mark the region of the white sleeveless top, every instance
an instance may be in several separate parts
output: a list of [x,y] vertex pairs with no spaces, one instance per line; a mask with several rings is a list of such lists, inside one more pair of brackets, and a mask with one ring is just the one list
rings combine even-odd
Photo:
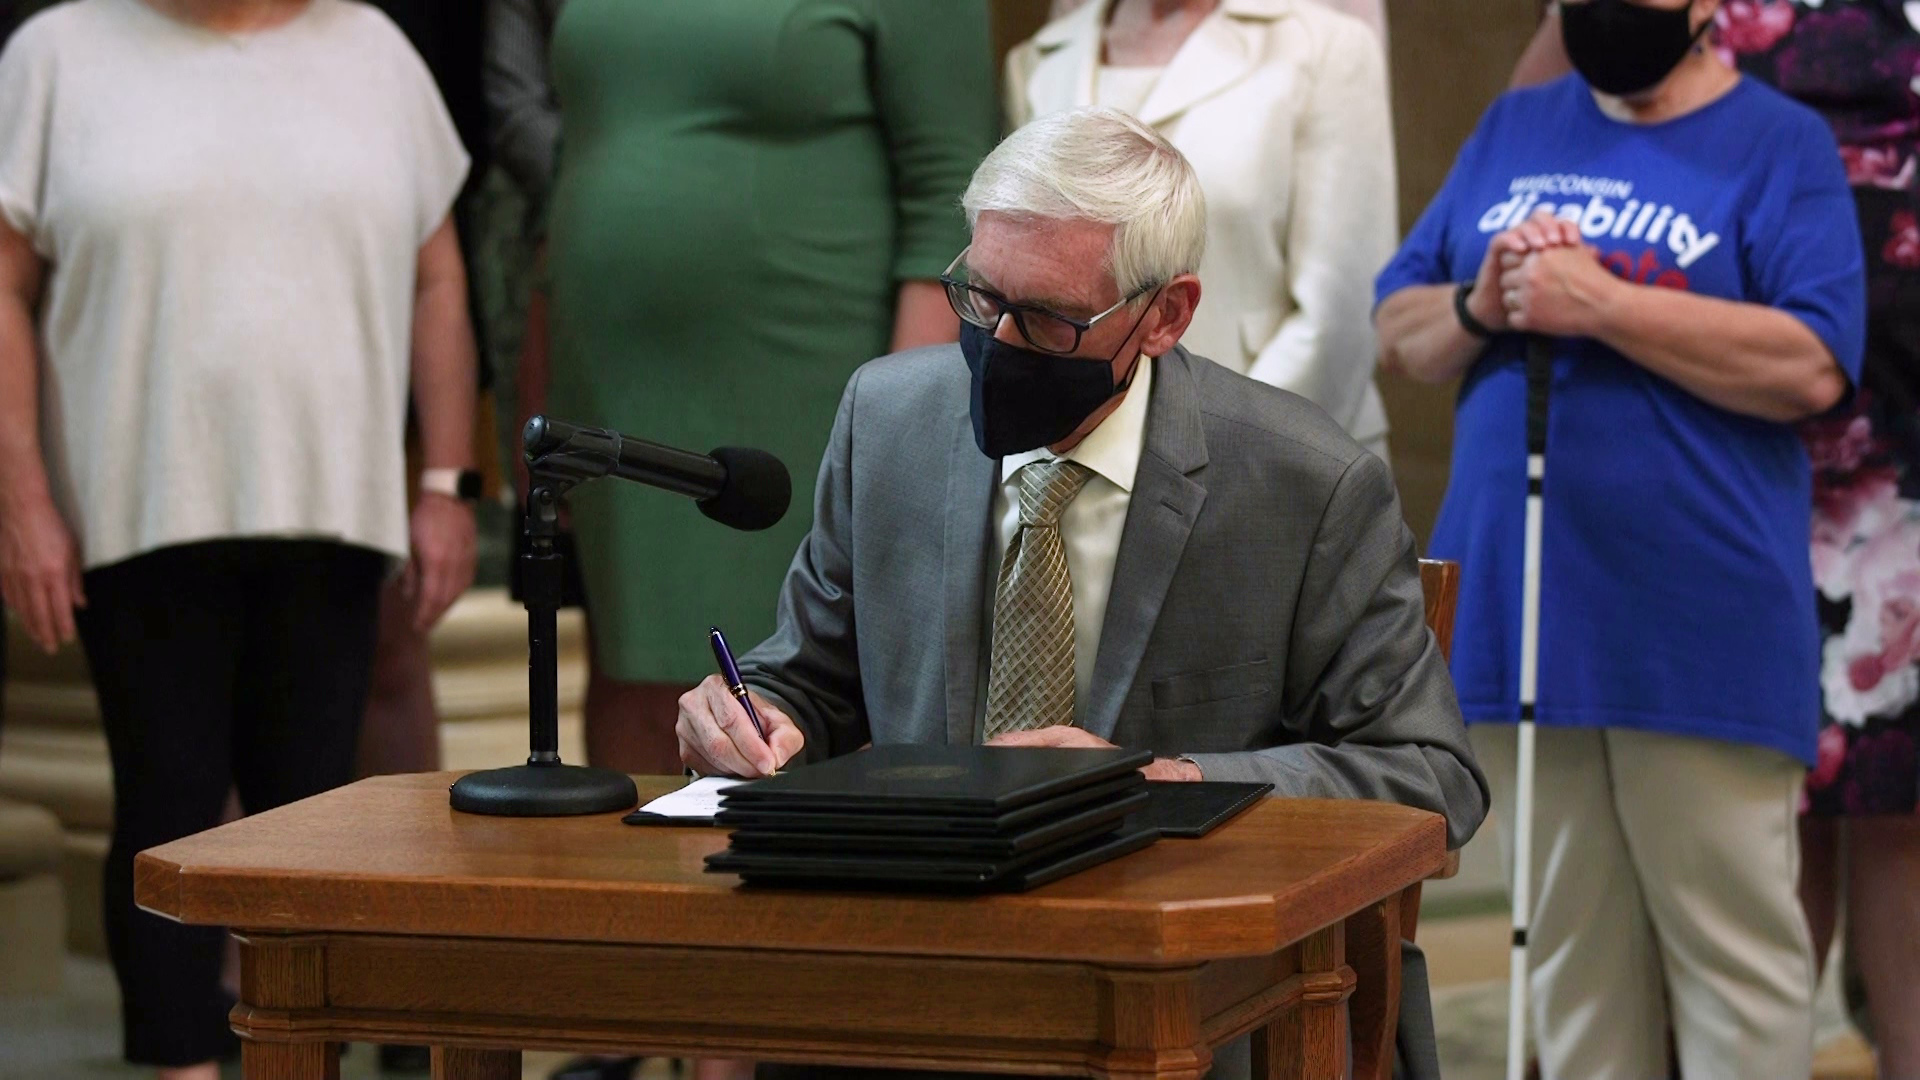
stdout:
[[378,10],[350,0],[313,0],[292,22],[264,31],[231,36],[172,19],[136,0],[73,0],[30,19],[0,56],[0,214],[49,264],[41,318],[43,448],[56,500],[93,568],[163,546],[226,537],[300,536],[332,539],[404,557],[408,547],[402,452],[418,249],[447,216],[469,163],[427,68],[398,29]]

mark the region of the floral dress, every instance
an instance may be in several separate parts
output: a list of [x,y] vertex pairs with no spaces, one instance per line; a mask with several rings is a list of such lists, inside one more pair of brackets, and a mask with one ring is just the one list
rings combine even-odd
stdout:
[[1920,163],[1920,4],[1893,0],[1731,0],[1719,11],[1719,46],[1732,64],[1821,112],[1833,126],[1857,198],[1869,274],[1869,337],[1862,385],[1849,403],[1803,428],[1814,471],[1812,571],[1821,597],[1823,713],[1816,764],[1807,780],[1805,810],[1816,815],[1908,814],[1920,808],[1920,528]]

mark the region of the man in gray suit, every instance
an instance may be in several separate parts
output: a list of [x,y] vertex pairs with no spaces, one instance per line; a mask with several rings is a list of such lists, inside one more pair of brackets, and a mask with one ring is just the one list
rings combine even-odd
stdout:
[[1470,838],[1489,805],[1442,658],[1426,626],[1415,553],[1387,468],[1308,401],[1230,372],[1177,346],[1199,300],[1205,206],[1191,167],[1164,139],[1120,112],[1082,109],[1038,120],[1012,135],[981,164],[964,198],[974,241],[947,276],[963,342],[881,358],[858,370],[844,394],[817,485],[814,523],[782,589],[777,631],[740,663],[769,736],[763,742],[717,676],[683,697],[678,728],[684,761],[702,772],[758,777],[791,759],[819,760],[874,741],[1152,748],[1151,778],[1273,781],[1279,795],[1383,799],[1444,814],[1454,847]]
[[[764,741],[717,675],[682,697],[678,729],[683,761],[703,773],[759,777],[792,760],[817,760],[883,742],[1152,748],[1151,779],[1272,781],[1279,795],[1387,799],[1444,814],[1452,847],[1469,839],[1489,806],[1444,663],[1426,626],[1414,547],[1386,467],[1307,400],[1230,372],[1177,346],[1199,300],[1206,208],[1187,161],[1154,131],[1118,111],[1086,109],[1041,118],[1014,133],[982,163],[963,199],[974,239],[946,276],[962,342],[880,358],[857,371],[843,396],[817,486],[813,525],[784,582],[775,633],[739,663],[767,733]],[[1400,1041],[1408,1076],[1437,1076],[1423,968],[1407,969]],[[1216,1076],[1249,1072],[1245,1039],[1216,1053]]]

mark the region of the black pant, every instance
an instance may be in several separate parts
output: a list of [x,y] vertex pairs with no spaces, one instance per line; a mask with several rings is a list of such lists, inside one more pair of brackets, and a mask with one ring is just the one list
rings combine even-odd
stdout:
[[79,612],[80,635],[91,666],[113,766],[115,828],[104,871],[104,915],[110,953],[121,988],[125,1057],[138,1065],[185,1066],[222,1057],[234,1046],[226,1015],[232,1003],[219,983],[226,932],[217,928],[181,926],[134,908],[132,863],[137,852],[219,825],[228,790],[237,787],[244,812],[255,814],[349,782],[371,667],[383,557],[367,549],[323,541],[231,540],[172,546],[90,572],[84,577],[88,606]]

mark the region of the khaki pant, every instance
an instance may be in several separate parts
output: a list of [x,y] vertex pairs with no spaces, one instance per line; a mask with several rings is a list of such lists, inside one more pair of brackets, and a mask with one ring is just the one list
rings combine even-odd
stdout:
[[[1543,728],[1538,728],[1532,856],[1534,909],[1530,937],[1532,1031],[1547,1080],[1650,1080],[1667,1077],[1667,1031],[1671,1024],[1686,1080],[1804,1078],[1811,1072],[1814,972],[1809,934],[1797,895],[1799,863],[1797,808],[1805,768],[1777,751],[1729,742],[1616,729]],[[1510,724],[1472,726],[1474,747],[1493,789],[1510,874],[1517,731]]]

